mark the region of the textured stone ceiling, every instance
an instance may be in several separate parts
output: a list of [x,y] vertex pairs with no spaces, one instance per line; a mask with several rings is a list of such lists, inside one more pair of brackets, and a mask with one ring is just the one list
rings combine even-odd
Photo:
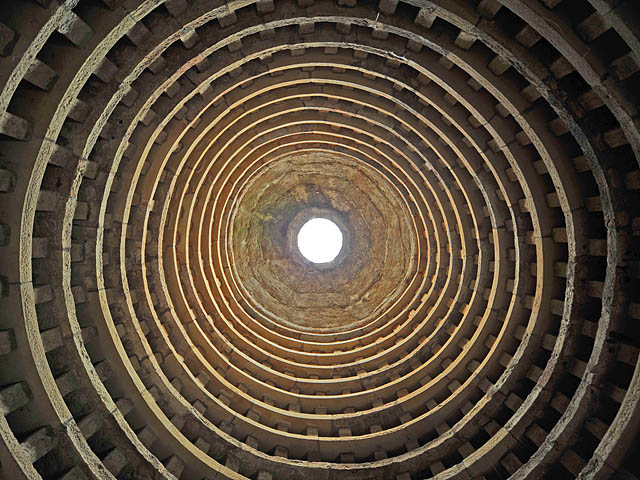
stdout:
[[[413,218],[406,203],[392,183],[381,178],[374,169],[352,158],[319,152],[290,154],[267,165],[238,197],[235,215],[222,214],[218,223],[223,230],[225,217],[231,224],[232,234],[225,249],[229,254],[224,260],[236,274],[236,285],[245,292],[244,299],[258,311],[265,312],[272,322],[285,324],[295,329],[323,331],[353,329],[380,319],[395,305],[408,303],[407,296],[425,283],[424,272],[417,276],[416,271],[421,259],[416,248],[418,232],[416,228],[420,218]],[[306,221],[316,216],[332,219],[341,225],[346,237],[344,251],[329,265],[316,267],[304,259],[295,245],[298,231]],[[232,297],[227,289],[214,296]]]
[[[154,0],[3,0],[0,11],[0,479],[254,479],[263,480],[574,479],[640,479],[638,437],[640,423],[640,6],[636,0]],[[336,261],[316,265],[302,258],[295,244],[299,227],[315,215],[331,219],[343,230],[344,246]]]

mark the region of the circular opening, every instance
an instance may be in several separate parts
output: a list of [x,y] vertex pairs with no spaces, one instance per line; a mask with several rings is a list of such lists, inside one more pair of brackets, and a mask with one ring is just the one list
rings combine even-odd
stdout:
[[335,223],[325,218],[313,218],[305,223],[301,228],[298,234],[298,247],[301,254],[308,260],[314,263],[328,263],[335,259],[341,250],[343,242],[343,236],[341,231]]

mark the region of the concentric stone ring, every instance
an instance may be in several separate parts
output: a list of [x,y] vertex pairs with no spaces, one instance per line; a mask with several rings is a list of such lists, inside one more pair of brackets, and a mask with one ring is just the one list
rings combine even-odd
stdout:
[[[0,479],[369,480],[639,479],[640,381],[640,5],[630,0],[4,0],[0,14]],[[324,217],[339,228],[343,243],[334,259],[315,263],[302,255],[297,236],[307,221]]]

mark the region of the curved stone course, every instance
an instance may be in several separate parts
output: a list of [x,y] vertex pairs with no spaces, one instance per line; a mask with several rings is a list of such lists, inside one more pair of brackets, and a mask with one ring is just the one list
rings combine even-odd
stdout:
[[[477,479],[637,479],[640,423],[640,7],[632,0],[5,0],[0,14],[0,479],[362,480]],[[345,236],[341,254],[328,264],[311,264],[294,247],[298,228],[316,214],[334,220]]]

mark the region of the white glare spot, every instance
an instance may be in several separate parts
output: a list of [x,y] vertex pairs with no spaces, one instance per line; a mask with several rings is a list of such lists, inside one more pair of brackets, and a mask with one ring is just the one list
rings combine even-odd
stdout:
[[305,223],[300,230],[298,234],[298,247],[301,253],[305,258],[314,263],[324,263],[331,262],[339,253],[342,247],[343,237],[341,231],[335,223],[325,218],[313,218]]

